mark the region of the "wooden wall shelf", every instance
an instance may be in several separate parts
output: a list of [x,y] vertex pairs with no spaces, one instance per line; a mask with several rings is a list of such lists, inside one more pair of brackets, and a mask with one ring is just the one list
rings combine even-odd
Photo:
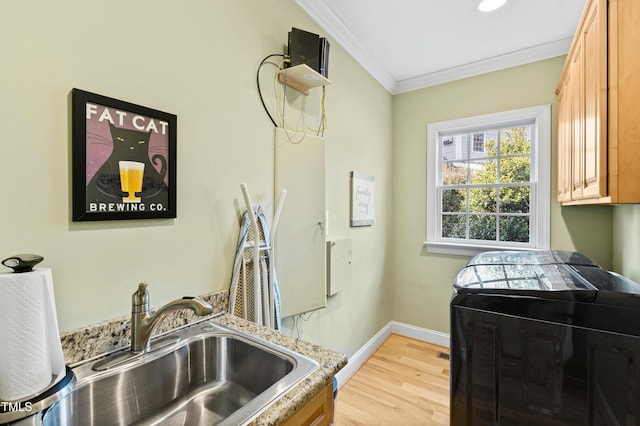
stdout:
[[323,86],[331,84],[331,81],[326,78],[316,71],[304,64],[300,64],[292,67],[281,70],[280,69],[278,77],[280,82],[289,86],[297,90],[306,95],[309,95],[309,89]]

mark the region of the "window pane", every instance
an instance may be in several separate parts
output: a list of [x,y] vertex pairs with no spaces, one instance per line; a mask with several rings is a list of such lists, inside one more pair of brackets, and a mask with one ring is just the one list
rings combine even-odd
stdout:
[[473,143],[472,148],[474,152],[484,152],[484,133],[474,133],[473,136]]
[[500,213],[530,213],[530,187],[526,186],[527,187],[516,187],[500,188]]
[[522,127],[502,129],[500,133],[500,155],[529,154],[531,151],[531,126],[525,126],[527,127]]
[[497,183],[497,166],[495,160],[486,160],[482,161],[477,161],[469,163],[471,183],[474,184],[478,184]]
[[465,199],[465,190],[461,189],[454,190],[442,190],[442,212],[466,212]]
[[[472,253],[472,247],[521,248],[545,248],[548,244],[548,203],[544,202],[537,206],[537,200],[549,200],[548,180],[550,174],[548,156],[550,133],[550,107],[544,106],[493,114],[483,124],[481,116],[429,124],[427,128],[427,148],[429,165],[427,169],[428,199],[426,244],[430,251]],[[540,152],[547,159],[537,160]]]
[[500,216],[500,241],[507,241],[528,243],[530,239],[529,224],[529,216]]
[[486,133],[487,137],[485,139],[484,150],[486,157],[493,157],[497,156],[498,151],[498,143],[497,132],[494,132],[491,138],[489,132]]
[[442,238],[466,238],[466,215],[442,215]]
[[485,240],[496,241],[496,216],[478,215],[471,215],[469,223],[469,239]]
[[494,213],[496,212],[496,195],[497,191],[496,188],[469,188],[469,209],[471,212]]
[[469,159],[469,144],[468,135],[456,135],[452,136],[441,137],[441,149],[443,161],[463,161]]
[[468,168],[468,164],[465,162],[444,162],[442,168],[442,175],[443,185],[452,185],[463,184],[467,183]]
[[518,157],[500,158],[500,182],[530,182],[530,157]]

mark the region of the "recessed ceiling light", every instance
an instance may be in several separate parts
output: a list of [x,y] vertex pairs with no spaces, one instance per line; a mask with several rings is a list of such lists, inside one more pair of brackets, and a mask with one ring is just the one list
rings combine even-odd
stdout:
[[483,0],[479,3],[478,7],[478,11],[479,10],[482,12],[487,12],[495,10],[501,7],[505,4],[507,0]]

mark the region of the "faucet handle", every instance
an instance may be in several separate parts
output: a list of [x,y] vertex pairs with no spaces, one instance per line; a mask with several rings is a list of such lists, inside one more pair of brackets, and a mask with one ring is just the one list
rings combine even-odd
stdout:
[[149,307],[149,294],[146,288],[148,284],[145,282],[139,284],[138,289],[132,296],[132,313],[144,313],[148,311]]

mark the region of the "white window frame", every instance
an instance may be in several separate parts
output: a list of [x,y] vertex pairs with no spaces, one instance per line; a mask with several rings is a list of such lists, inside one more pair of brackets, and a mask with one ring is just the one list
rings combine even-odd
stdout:
[[[550,249],[550,186],[551,106],[547,104],[538,106],[465,118],[427,124],[427,164],[426,239],[424,245],[428,252],[472,256],[480,252],[490,250],[530,250],[535,249],[546,250]],[[508,126],[510,122],[532,120],[536,141],[532,140],[531,149],[531,210],[530,223],[531,237],[529,243],[512,243],[501,241],[493,241],[464,239],[453,242],[449,239],[442,238],[441,223],[441,200],[438,196],[437,186],[442,182],[442,159],[441,144],[438,143],[441,133],[462,132],[471,132],[475,129],[496,126]]]
[[[483,132],[475,132],[473,133],[472,142],[472,151],[475,152],[485,152],[485,133]],[[476,135],[481,135],[482,137],[482,141],[476,141]],[[475,148],[480,147],[480,150]],[[475,144],[478,142],[478,145]]]

